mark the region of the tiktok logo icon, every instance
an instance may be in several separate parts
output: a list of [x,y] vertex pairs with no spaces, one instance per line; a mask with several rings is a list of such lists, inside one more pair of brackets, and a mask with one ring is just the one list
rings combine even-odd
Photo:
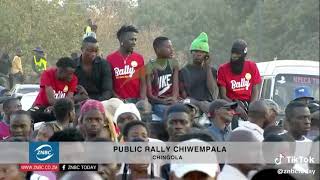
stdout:
[[275,161],[274,159],[276,165],[280,165],[282,163],[282,159],[286,157],[285,156],[281,154],[280,155],[280,156],[276,158],[275,157]]

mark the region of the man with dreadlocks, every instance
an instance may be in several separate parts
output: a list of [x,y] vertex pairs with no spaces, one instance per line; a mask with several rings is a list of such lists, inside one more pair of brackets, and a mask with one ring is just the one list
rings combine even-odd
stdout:
[[106,57],[107,61],[110,63],[112,72],[113,86],[114,96],[132,103],[136,103],[140,99],[145,99],[146,95],[146,85],[144,75],[144,61],[143,56],[133,51],[136,44],[138,30],[134,26],[128,25],[130,26],[123,26],[119,29],[117,33],[117,37],[120,43],[119,49]]

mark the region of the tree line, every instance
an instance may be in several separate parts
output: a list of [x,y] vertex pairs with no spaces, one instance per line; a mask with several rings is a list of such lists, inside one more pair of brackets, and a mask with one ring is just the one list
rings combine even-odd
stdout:
[[185,1],[177,0],[139,0],[117,1],[103,0],[99,1],[89,0],[64,0],[62,6],[59,0],[0,0],[0,52],[8,52],[12,58],[16,47],[21,47],[24,53],[25,65],[26,70],[31,69],[29,61],[31,61],[33,47],[40,46],[45,50],[50,64],[54,64],[57,59],[62,56],[68,56],[73,52],[80,52],[81,42],[84,28],[88,18],[92,18],[98,26],[97,35],[101,52],[105,56],[119,46],[115,34],[122,24],[135,24],[140,31],[138,38],[137,50],[144,55],[146,60],[154,57],[152,42],[154,38],[160,35],[167,36],[172,40],[178,60],[183,64],[187,63],[190,58],[189,49],[192,40],[203,31],[209,35],[210,53],[214,64],[218,65],[230,59],[230,49],[233,41],[238,38],[244,38],[249,44],[248,51],[249,57],[257,62],[273,60],[273,58],[286,59],[319,60],[319,0],[189,0]]

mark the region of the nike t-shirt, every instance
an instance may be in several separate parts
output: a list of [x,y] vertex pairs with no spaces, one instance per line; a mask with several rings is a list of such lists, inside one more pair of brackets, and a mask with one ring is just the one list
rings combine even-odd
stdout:
[[174,69],[173,69],[177,64],[178,63],[174,60],[172,59],[168,59],[167,58],[165,67],[161,68],[158,65],[156,60],[151,60],[148,64],[148,73],[151,73],[151,77],[152,93],[155,96],[163,98],[167,97],[171,97],[173,92],[173,75]]
[[0,141],[6,139],[10,136],[9,128],[9,124],[8,126],[5,122],[1,121],[0,124]]

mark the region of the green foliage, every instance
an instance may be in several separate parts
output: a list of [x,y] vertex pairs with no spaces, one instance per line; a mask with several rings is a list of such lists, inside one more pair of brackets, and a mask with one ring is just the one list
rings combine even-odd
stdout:
[[30,62],[33,54],[32,49],[39,45],[46,52],[49,64],[54,64],[59,57],[65,56],[69,56],[72,51],[79,49],[84,26],[86,22],[83,8],[76,4],[71,4],[72,0],[67,2],[71,3],[62,7],[55,1],[50,2],[38,0],[21,0],[17,1],[9,0],[2,0],[0,3],[0,23],[1,27],[0,32],[0,47],[5,51],[10,52],[12,58],[16,47],[21,47],[23,51],[23,64],[30,70]]
[[[263,23],[262,42],[263,56],[264,60],[269,60],[276,56],[280,59],[300,59],[319,60],[319,0],[307,0],[303,1],[299,0],[286,1],[278,0],[265,0],[263,6]],[[254,22],[247,27],[248,31],[248,36],[254,32],[257,25],[254,21],[254,14],[249,17],[251,22]],[[258,42],[254,40],[252,45],[256,48]]]
[[[142,53],[148,58],[153,55],[152,40],[159,35],[168,36],[173,42],[178,55],[186,63],[191,41],[203,31],[207,33],[209,37],[210,52],[217,66],[230,58],[230,49],[233,41],[238,38],[243,38],[249,43],[249,57],[256,61],[268,61],[276,57],[280,59],[304,59],[319,60],[319,0],[139,0],[139,6],[131,6],[123,1],[102,1],[65,0],[64,6],[60,6],[57,0],[0,0],[0,51],[8,51],[12,57],[17,46],[21,47],[24,53],[25,66],[30,69],[30,61],[32,57],[32,49],[37,46],[41,46],[45,50],[50,64],[54,64],[59,57],[69,56],[71,52],[79,51],[84,28],[86,24],[86,20],[89,16],[96,20],[98,27],[98,39],[100,43],[102,52],[106,55],[119,46],[115,36],[116,30],[123,24],[136,24],[140,30],[137,50]],[[99,14],[93,9],[98,9]]]
[[259,0],[228,0],[201,0],[197,1],[193,0],[186,1],[176,0],[141,0],[140,6],[136,12],[136,23],[143,27],[152,24],[157,24],[164,28],[164,33],[172,39],[177,50],[187,53],[189,46],[192,41],[200,32],[204,31],[208,33],[210,47],[216,64],[223,63],[230,55],[230,48],[233,41],[238,38],[243,38],[249,43],[249,57],[257,61],[268,61],[276,57],[280,59],[302,59],[319,60],[319,0]]

